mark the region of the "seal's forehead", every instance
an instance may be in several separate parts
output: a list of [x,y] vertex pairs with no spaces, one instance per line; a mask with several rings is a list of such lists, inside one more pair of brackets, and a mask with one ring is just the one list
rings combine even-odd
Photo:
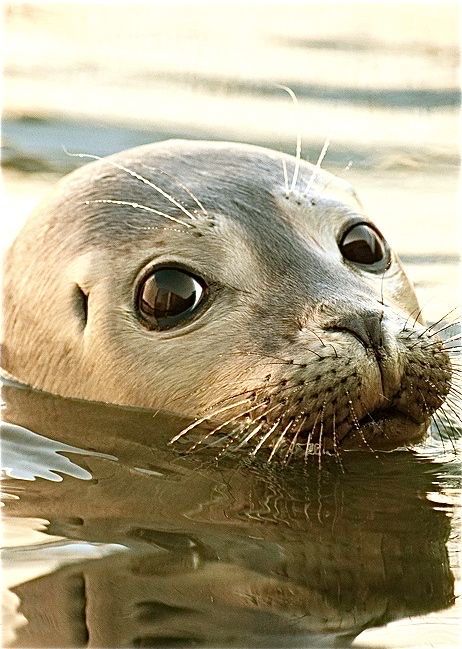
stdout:
[[266,148],[238,143],[220,142],[194,142],[178,140],[169,142],[169,153],[179,160],[183,159],[195,161],[199,168],[204,165],[204,173],[223,181],[223,177],[232,172],[236,183],[242,183],[247,180],[260,186],[268,181],[273,189],[291,193],[294,192],[300,195],[316,195],[339,201],[353,208],[360,206],[357,195],[350,183],[327,171],[302,159],[298,161],[294,156]]
[[348,184],[331,174],[303,161],[298,162],[291,156],[255,146],[227,143],[215,143],[170,141],[165,143],[138,147],[88,165],[69,177],[67,190],[62,191],[64,210],[75,227],[86,233],[81,239],[88,244],[90,240],[127,241],[150,239],[155,231],[182,233],[186,236],[202,236],[203,226],[218,220],[229,224],[233,220],[246,230],[250,239],[259,240],[264,233],[268,234],[265,249],[272,246],[275,238],[288,236],[283,230],[292,224],[299,230],[299,221],[307,216],[304,210],[281,209],[281,200],[290,196],[290,202],[306,207],[311,200],[333,201],[350,210],[356,210],[358,206],[354,192]]
[[292,192],[321,195],[357,206],[357,198],[350,184],[328,172],[303,160],[297,161],[293,156],[261,147],[236,143],[170,140],[166,142],[138,147],[108,157],[88,166],[82,170],[92,184],[110,183],[111,177],[117,184],[130,185],[130,191],[135,189],[134,184],[147,195],[152,194],[152,183],[156,181],[159,187],[171,185],[174,193],[181,195],[185,190],[194,189],[198,197],[207,198],[216,201],[231,194],[249,189]]

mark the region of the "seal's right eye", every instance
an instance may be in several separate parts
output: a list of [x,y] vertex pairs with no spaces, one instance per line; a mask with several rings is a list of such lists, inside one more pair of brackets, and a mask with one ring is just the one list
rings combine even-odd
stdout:
[[342,255],[346,260],[364,268],[364,269],[372,272],[376,272],[386,270],[390,262],[390,254],[386,243],[383,237],[377,230],[366,223],[359,222],[351,226],[343,235],[338,245]]
[[155,270],[143,280],[138,292],[137,305],[141,315],[151,328],[163,330],[178,326],[190,319],[206,297],[207,291],[207,286],[203,280],[182,269],[164,267]]

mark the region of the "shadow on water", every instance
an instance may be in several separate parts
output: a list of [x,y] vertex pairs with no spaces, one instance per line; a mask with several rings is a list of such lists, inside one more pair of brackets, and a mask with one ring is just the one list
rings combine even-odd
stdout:
[[[453,480],[444,465],[431,457],[406,451],[390,453],[345,453],[341,463],[326,457],[320,471],[317,464],[267,464],[264,459],[233,455],[216,461],[206,453],[182,454],[165,443],[184,423],[167,415],[61,399],[10,384],[4,386],[5,416],[3,453],[9,476],[5,479],[6,521],[42,519],[51,542],[11,546],[4,557],[9,566],[25,572],[11,589],[20,599],[19,610],[29,623],[17,626],[14,646],[56,647],[85,646],[347,646],[362,630],[401,618],[443,609],[454,603],[454,584],[446,545],[450,532],[450,507],[441,496],[437,505],[426,496],[444,491]],[[44,561],[39,576],[27,570]],[[99,548],[99,553],[83,552],[82,548]]]

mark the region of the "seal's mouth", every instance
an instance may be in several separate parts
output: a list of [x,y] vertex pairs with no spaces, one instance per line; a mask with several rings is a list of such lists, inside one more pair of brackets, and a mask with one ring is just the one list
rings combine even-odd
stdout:
[[391,407],[378,409],[366,415],[346,434],[341,442],[341,446],[346,449],[357,448],[390,449],[401,445],[412,444],[422,440],[428,427],[428,419],[423,417],[418,420],[409,413],[402,411],[392,405]]
[[360,419],[355,421],[351,419],[340,428],[335,431],[330,431],[328,425],[324,427],[322,433],[313,434],[313,428],[300,431],[300,439],[310,441],[316,453],[320,443],[325,451],[331,451],[337,449],[347,449],[390,450],[398,447],[416,443],[422,440],[427,430],[429,423],[429,418],[423,416],[417,419],[414,413],[403,412],[396,406],[392,405],[388,407],[380,407],[366,414]]
[[387,421],[401,419],[409,420],[417,424],[423,423],[412,417],[410,413],[405,413],[394,406],[389,406],[391,407],[377,409],[366,415],[358,422],[361,427],[370,424],[379,424]]

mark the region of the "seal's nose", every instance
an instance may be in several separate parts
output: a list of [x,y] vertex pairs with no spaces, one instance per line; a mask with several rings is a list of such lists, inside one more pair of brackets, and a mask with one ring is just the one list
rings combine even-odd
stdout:
[[[358,309],[347,312],[346,307],[343,312],[326,322],[323,327],[326,331],[337,331],[351,334],[364,346],[365,350],[374,356],[381,376],[382,386],[382,396],[389,399],[400,389],[404,369],[398,361],[399,357],[395,336],[390,329],[390,323],[385,313],[378,309]],[[352,357],[356,356],[353,352]]]
[[373,350],[376,355],[381,355],[384,346],[382,321],[383,315],[381,312],[363,310],[342,315],[324,326],[324,330],[343,331],[350,333],[363,344],[365,348]]

